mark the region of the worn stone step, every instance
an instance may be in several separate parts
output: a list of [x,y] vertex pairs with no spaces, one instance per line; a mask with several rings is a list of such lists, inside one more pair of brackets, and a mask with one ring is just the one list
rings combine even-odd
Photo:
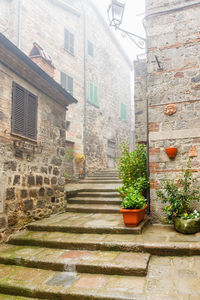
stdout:
[[88,175],[88,177],[92,176],[93,177],[118,177],[118,173],[94,173],[96,174],[92,174]]
[[67,204],[67,206],[66,210],[69,212],[86,213],[120,213],[120,205],[101,204]]
[[143,277],[102,275],[92,274],[66,272],[62,272],[17,266],[0,265],[0,274],[5,276],[0,276],[0,291],[3,293],[7,293],[27,297],[31,297],[39,299],[68,300],[117,300],[124,299],[122,300],[140,299],[137,294],[141,296],[144,290],[145,282],[145,278]]
[[112,176],[106,177],[102,176],[104,177],[97,176],[99,177],[95,176],[89,176],[85,177],[85,180],[95,180],[99,181],[104,180],[119,180],[119,177],[117,176]]
[[30,298],[25,297],[17,296],[2,294],[0,294],[0,300],[33,300],[34,299],[35,300],[35,298],[31,298],[29,297]]
[[101,274],[113,275],[138,276],[145,276],[147,272],[150,255],[146,253],[132,253],[112,251],[107,252],[103,251],[102,252],[98,251],[71,250],[55,249],[26,246],[5,245],[0,248],[0,264],[6,264],[22,266],[33,268],[37,268],[56,271],[65,271],[82,273]]
[[92,197],[107,198],[119,198],[119,193],[117,192],[111,191],[113,192],[108,192],[98,191],[100,192],[94,191],[81,191],[77,193],[78,197]]
[[145,229],[142,234],[138,235],[128,234],[125,235],[121,234],[86,234],[55,232],[43,232],[29,231],[27,230],[19,232],[10,238],[10,243],[18,245],[31,245],[36,246],[58,248],[76,250],[92,250],[111,251],[134,252],[143,252],[161,256],[185,256],[200,255],[200,237],[198,234],[194,235],[183,235],[176,232],[172,227],[161,226],[155,227],[157,226],[148,225]]
[[83,179],[85,180],[82,180],[78,183],[87,184],[93,184],[97,183],[100,184],[98,183],[105,184],[112,184],[121,183],[121,180],[117,179],[113,180],[109,179],[111,180],[102,180],[104,179],[100,180],[92,179],[93,180],[87,179]]
[[73,197],[75,198],[71,198],[67,199],[67,203],[72,204],[92,204],[100,204],[105,205],[103,204],[116,205],[120,205],[121,203],[121,199],[115,198],[88,198],[90,197],[85,198]]
[[81,233],[105,233],[130,234],[128,233],[136,234],[140,234],[143,228],[147,223],[148,219],[143,220],[137,227],[125,227],[123,220],[122,214],[118,214],[82,213],[68,212],[60,215],[53,216],[47,219],[37,221],[31,224],[27,225],[27,228],[31,230],[48,231],[68,232]]

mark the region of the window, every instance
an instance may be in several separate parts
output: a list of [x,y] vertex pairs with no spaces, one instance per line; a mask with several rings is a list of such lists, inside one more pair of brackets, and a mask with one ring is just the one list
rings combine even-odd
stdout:
[[61,73],[61,83],[62,87],[68,91],[72,96],[73,94],[73,78],[67,75],[66,73],[62,72]]
[[17,83],[13,82],[12,99],[12,133],[36,140],[37,136],[37,97],[19,85]]
[[92,83],[89,83],[89,99],[88,99],[90,103],[95,104],[93,105],[99,106],[98,97],[98,87]]
[[64,49],[68,51],[69,52],[74,55],[74,35],[66,29],[65,28],[64,35]]
[[88,55],[92,57],[94,57],[94,48],[93,44],[89,41],[88,42]]
[[126,105],[127,104],[121,103],[120,116],[121,119],[125,121],[127,120]]

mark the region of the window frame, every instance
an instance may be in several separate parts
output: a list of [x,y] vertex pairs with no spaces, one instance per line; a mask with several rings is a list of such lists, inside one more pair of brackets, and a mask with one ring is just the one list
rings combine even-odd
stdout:
[[[71,54],[71,55],[75,56],[75,36],[71,31],[66,28],[64,28],[64,50]],[[71,38],[72,39],[73,37],[73,44],[72,42]],[[68,33],[68,39],[66,38],[67,36]],[[65,46],[68,45],[67,47]]]
[[[73,96],[74,92],[74,78],[66,73],[66,72],[61,71],[60,74],[60,83],[63,88],[69,93]],[[72,79],[72,92],[70,91],[69,86],[69,78]],[[65,86],[62,85],[62,76],[65,75]]]
[[[89,93],[88,91],[88,102],[98,108],[99,108],[99,93],[98,86],[93,83],[94,82],[89,82],[88,89]],[[92,88],[92,93],[93,97],[91,97],[91,86]],[[96,100],[95,97],[95,87],[96,89]]]
[[[13,81],[12,86],[12,104],[11,113],[12,111],[11,120],[11,134],[13,135],[22,137],[26,139],[31,140],[35,142],[37,141],[38,121],[38,97],[28,90],[24,88],[24,87]],[[24,92],[23,105],[24,110],[23,113],[23,132],[18,132],[20,131],[16,129],[17,116],[16,112],[17,98],[16,93],[17,89],[19,89]],[[33,98],[35,102],[33,108],[34,106],[35,111],[32,118],[31,114],[29,114],[30,104],[31,98]],[[34,122],[35,127],[33,128],[34,134],[31,136],[29,129],[29,121]],[[33,111],[31,107],[31,112]]]
[[121,102],[120,105],[120,119],[124,121],[127,121],[127,105],[125,103]]

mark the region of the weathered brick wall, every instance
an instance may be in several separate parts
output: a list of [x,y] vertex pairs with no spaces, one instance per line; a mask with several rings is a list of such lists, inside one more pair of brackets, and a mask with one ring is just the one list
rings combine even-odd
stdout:
[[[164,176],[175,179],[182,174],[182,170],[186,165],[189,158],[189,152],[192,146],[196,147],[197,153],[196,157],[191,158],[191,165],[195,176],[199,179],[200,163],[200,112],[199,114],[200,102],[199,92],[200,88],[200,69],[199,50],[200,42],[198,29],[200,25],[200,5],[162,14],[147,17],[147,34],[149,42],[148,57],[148,82],[149,116],[150,161],[151,183],[151,195],[152,217],[155,222],[163,221],[162,205],[156,196],[156,189],[159,188],[159,182]],[[196,1],[164,1],[147,0],[147,14],[192,4]],[[178,147],[178,153],[175,159],[169,159],[165,152],[167,147]],[[161,64],[162,70],[158,70],[158,66],[155,59],[156,54]],[[169,104],[173,104],[171,114]]]
[[147,139],[147,128],[146,107],[146,59],[139,59],[134,61],[134,93],[135,115],[135,142],[137,143],[139,142],[146,143]]
[[[65,210],[64,191],[65,180],[64,176],[65,162],[65,109],[54,101],[7,69],[2,65],[0,65],[0,231],[3,231],[8,226],[11,228],[19,227],[33,218],[39,218]],[[16,149],[13,144],[14,140],[24,140],[11,134],[11,119],[12,97],[12,82],[15,81],[38,97],[38,126],[37,145],[43,144],[42,154],[38,154],[31,151]],[[35,145],[35,143],[27,140],[28,144]]]

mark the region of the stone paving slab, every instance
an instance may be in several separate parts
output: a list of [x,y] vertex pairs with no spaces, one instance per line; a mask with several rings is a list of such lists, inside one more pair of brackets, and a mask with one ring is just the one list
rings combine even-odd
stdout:
[[145,276],[147,273],[148,263],[150,258],[150,254],[138,253],[123,253],[115,251],[103,252],[104,251],[72,250],[53,249],[25,246],[21,246],[5,245],[0,248],[0,264],[8,264],[21,265],[31,267],[35,267],[43,269],[48,269],[56,271],[76,271],[82,273],[90,273],[116,275],[122,275],[131,276],[135,275],[140,276]]
[[118,213],[117,214],[95,213],[84,213],[68,212],[60,215],[55,216],[39,221],[33,223],[28,225],[27,228],[31,230],[54,231],[68,232],[81,233],[121,233],[126,234],[130,233],[135,234],[140,234],[143,228],[149,220],[147,218],[142,221],[137,227],[125,227],[123,220],[122,215]]
[[89,205],[96,204],[100,204],[105,205],[103,204],[112,205],[121,205],[121,200],[118,198],[111,198],[107,199],[103,198],[86,197],[84,198],[75,197],[73,198],[69,198],[67,201],[68,204],[74,204],[72,203],[82,204],[91,204]]
[[[66,249],[81,250],[123,251],[128,252],[130,251],[137,252],[141,251],[156,255],[200,255],[200,235],[199,233],[191,235],[185,235],[175,232],[172,226],[167,226],[147,225],[147,226],[140,235],[126,234],[113,234],[77,233],[62,232],[30,231],[22,231],[11,237],[10,242],[15,244],[24,245],[29,245],[50,247]],[[45,219],[47,225],[50,219]],[[62,223],[62,219],[59,215],[58,217]]]
[[[140,300],[200,300],[200,256],[188,257],[163,257],[153,256],[150,260],[147,277],[117,276],[90,274],[79,274],[67,272],[59,272],[43,270],[14,266],[0,265],[0,290],[14,292],[19,295],[23,294],[25,296],[40,298],[55,299],[71,299],[76,300],[93,299],[118,300],[122,299],[131,300],[131,299]],[[8,299],[16,300],[11,298]]]

